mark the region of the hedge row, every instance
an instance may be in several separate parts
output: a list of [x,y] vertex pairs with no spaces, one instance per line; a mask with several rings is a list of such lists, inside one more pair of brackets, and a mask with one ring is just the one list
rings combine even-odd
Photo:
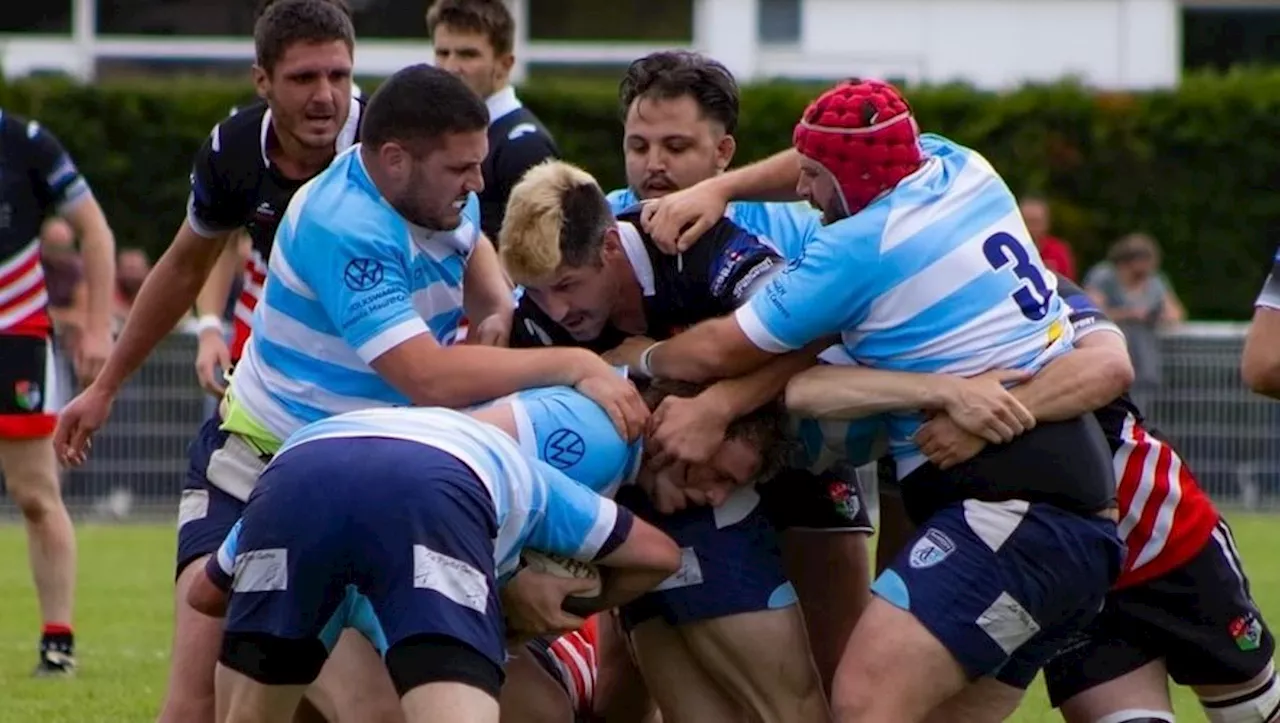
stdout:
[[[1275,188],[1280,151],[1280,72],[1250,72],[1188,78],[1178,90],[1147,93],[1096,93],[1072,84],[1030,87],[1008,94],[993,94],[956,86],[911,89],[910,95],[922,126],[981,150],[1002,171],[1014,191],[1044,193],[1053,202],[1058,232],[1074,244],[1082,270],[1103,256],[1109,243],[1123,233],[1141,229],[1154,234],[1164,248],[1166,271],[1196,319],[1247,319],[1253,298],[1270,262],[1280,218],[1280,195]],[[108,212],[120,243],[162,252],[183,214],[190,158],[213,124],[246,98],[246,86],[219,81],[187,80],[87,87],[42,78],[0,86],[0,108],[38,119],[57,133],[85,171]],[[608,188],[624,183],[620,126],[613,87],[583,83],[534,84],[521,89],[521,96],[555,134],[566,157],[592,170]],[[738,162],[763,157],[788,143],[792,124],[816,88],[769,83],[744,89]]]

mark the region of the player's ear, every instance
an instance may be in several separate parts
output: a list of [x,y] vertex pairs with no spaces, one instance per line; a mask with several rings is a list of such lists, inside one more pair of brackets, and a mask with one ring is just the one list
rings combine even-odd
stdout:
[[725,134],[718,142],[716,150],[716,163],[718,171],[723,171],[728,168],[736,151],[736,139],[730,134]]
[[407,166],[410,160],[410,156],[406,149],[395,141],[389,141],[378,148],[377,153],[378,160],[383,167],[394,174],[398,175],[407,173]]
[[622,253],[623,249],[618,229],[616,225],[610,227],[605,231],[602,242],[602,255],[607,256]]
[[262,99],[267,100],[270,85],[270,75],[267,70],[256,64],[251,67],[251,75],[257,96]]
[[508,53],[497,55],[495,59],[495,68],[497,76],[496,80],[501,84],[505,84],[508,80],[514,64],[515,58],[513,53]]

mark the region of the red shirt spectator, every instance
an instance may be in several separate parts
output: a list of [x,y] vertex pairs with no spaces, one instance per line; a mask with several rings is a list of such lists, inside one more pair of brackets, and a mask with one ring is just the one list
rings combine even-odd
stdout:
[[1020,204],[1020,209],[1026,225],[1039,250],[1042,259],[1046,266],[1056,274],[1074,281],[1078,281],[1074,258],[1070,245],[1066,242],[1050,234],[1050,211],[1047,202],[1039,198],[1024,198]]

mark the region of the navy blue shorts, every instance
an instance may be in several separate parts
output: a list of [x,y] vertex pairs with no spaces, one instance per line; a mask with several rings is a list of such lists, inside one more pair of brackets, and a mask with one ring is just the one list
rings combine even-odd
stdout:
[[474,650],[499,669],[505,659],[504,624],[498,601],[493,544],[498,525],[492,500],[470,468],[445,452],[410,441],[377,438],[317,439],[281,453],[261,477],[246,507],[238,543],[235,575],[226,620],[222,663],[265,683],[303,684],[314,679],[342,626],[357,627],[385,651],[390,670],[398,644],[440,639]]
[[1022,501],[990,502],[968,500],[943,507],[924,523],[871,588],[880,598],[913,614],[954,656],[972,679],[998,674],[1000,681],[1025,689],[1064,642],[1086,626],[1098,613],[1121,568],[1123,549],[1113,521],[1066,512],[1050,505]]
[[745,488],[719,508],[693,507],[670,516],[658,514],[641,488],[629,485],[619,492],[618,501],[670,536],[682,549],[681,569],[649,592],[620,609],[623,627],[629,631],[647,620],[660,617],[669,624],[678,625],[743,613],[787,607],[796,603],[796,592],[785,575],[776,531],[764,515],[756,492]]
[[210,483],[207,476],[213,454],[227,444],[230,433],[218,429],[223,422],[216,413],[205,421],[188,448],[189,466],[184,481],[179,510],[177,555],[175,578],[192,562],[201,557],[215,553],[244,510],[245,503]]

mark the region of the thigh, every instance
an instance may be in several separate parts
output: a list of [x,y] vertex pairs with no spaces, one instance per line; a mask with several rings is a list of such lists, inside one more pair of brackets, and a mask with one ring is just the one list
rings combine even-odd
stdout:
[[1162,660],[1154,660],[1123,674],[1091,687],[1061,701],[1060,710],[1065,723],[1094,723],[1101,720],[1127,721],[1137,719],[1174,720],[1168,684],[1168,674]]
[[355,479],[356,471],[336,465],[335,453],[352,440],[320,440],[285,451],[265,473],[244,511],[238,542],[220,663],[265,684],[311,684],[315,679],[329,652],[323,635],[343,610],[350,582],[351,539],[376,523],[376,518],[363,519],[350,509],[350,488],[367,480]]
[[506,677],[499,700],[502,723],[575,723],[575,712],[564,686],[544,665],[535,660],[535,653],[522,651],[515,654],[508,660],[506,667]]
[[330,647],[330,653],[312,687],[332,709],[338,722],[357,721],[364,723],[397,723],[403,719],[400,703],[380,654],[363,635],[353,629],[342,630]]
[[57,461],[51,437],[19,439],[6,439],[0,436],[0,470],[7,492],[20,507],[36,503],[49,503],[60,499],[61,491]]
[[745,723],[749,720],[745,711],[695,660],[678,631],[659,619],[651,619],[640,624],[631,634],[638,666],[661,713],[663,723],[701,723],[705,721],[732,723]]
[[777,534],[759,509],[754,492],[746,487],[719,508],[697,507],[672,515],[659,515],[642,492],[635,488],[627,488],[624,504],[667,534],[682,548],[681,568],[653,590],[621,608],[623,621],[628,630],[655,616],[675,625],[742,613],[786,607],[796,604],[795,588],[786,580]]
[[57,417],[53,401],[55,393],[55,369],[50,338],[43,336],[0,334],[0,391],[0,440],[30,440],[52,437]]
[[411,442],[389,439],[368,441],[361,454],[380,461],[365,471],[380,480],[380,489],[394,504],[370,496],[352,502],[352,513],[377,522],[363,530],[351,562],[355,585],[368,598],[386,646],[388,667],[401,695],[408,691],[403,671],[397,671],[397,646],[422,638],[447,639],[472,649],[499,669],[506,657],[506,646],[496,583],[493,541],[497,532],[496,512],[485,488],[469,467],[447,453]]
[[812,652],[826,690],[830,690],[831,682],[848,639],[871,596],[869,566],[868,535],[858,532],[830,532],[792,529],[782,533],[782,545],[786,571],[797,591],[805,622]]
[[[1057,652],[1043,668],[1051,706],[1067,708],[1094,710],[1092,691],[1102,689],[1141,669],[1157,663],[1160,671],[1159,692],[1167,699],[1164,667],[1159,662],[1163,655],[1159,629],[1149,625],[1143,613],[1143,606],[1132,602],[1133,590],[1119,590],[1109,594],[1101,611],[1088,625],[1064,641]],[[1019,670],[1015,662],[1003,669],[998,677],[1020,680],[1035,672]],[[1121,689],[1128,692],[1134,687],[1128,684]],[[1069,705],[1078,698],[1085,702]]]
[[1181,567],[1144,585],[1134,596],[1134,613],[1159,630],[1169,674],[1177,684],[1193,687],[1234,686],[1250,682],[1271,663],[1275,650],[1275,640],[1251,594],[1242,563],[1236,551],[1229,527],[1221,521],[1200,553]]
[[[1018,501],[995,503],[967,500],[942,509],[926,521],[909,545],[872,586],[877,595],[913,615],[945,646],[973,680],[999,672],[1017,653],[1032,677],[1062,643],[1095,616],[1119,569],[1121,549],[1113,523],[1098,518],[1075,516],[1052,507]],[[1031,679],[1005,678],[1004,682],[1025,689]]]
[[212,455],[227,443],[230,434],[219,429],[222,420],[216,415],[205,421],[188,447],[188,468],[184,479],[178,514],[178,533],[176,575],[180,575],[193,561],[216,552],[230,530],[243,512],[246,503],[208,482],[207,474]]

